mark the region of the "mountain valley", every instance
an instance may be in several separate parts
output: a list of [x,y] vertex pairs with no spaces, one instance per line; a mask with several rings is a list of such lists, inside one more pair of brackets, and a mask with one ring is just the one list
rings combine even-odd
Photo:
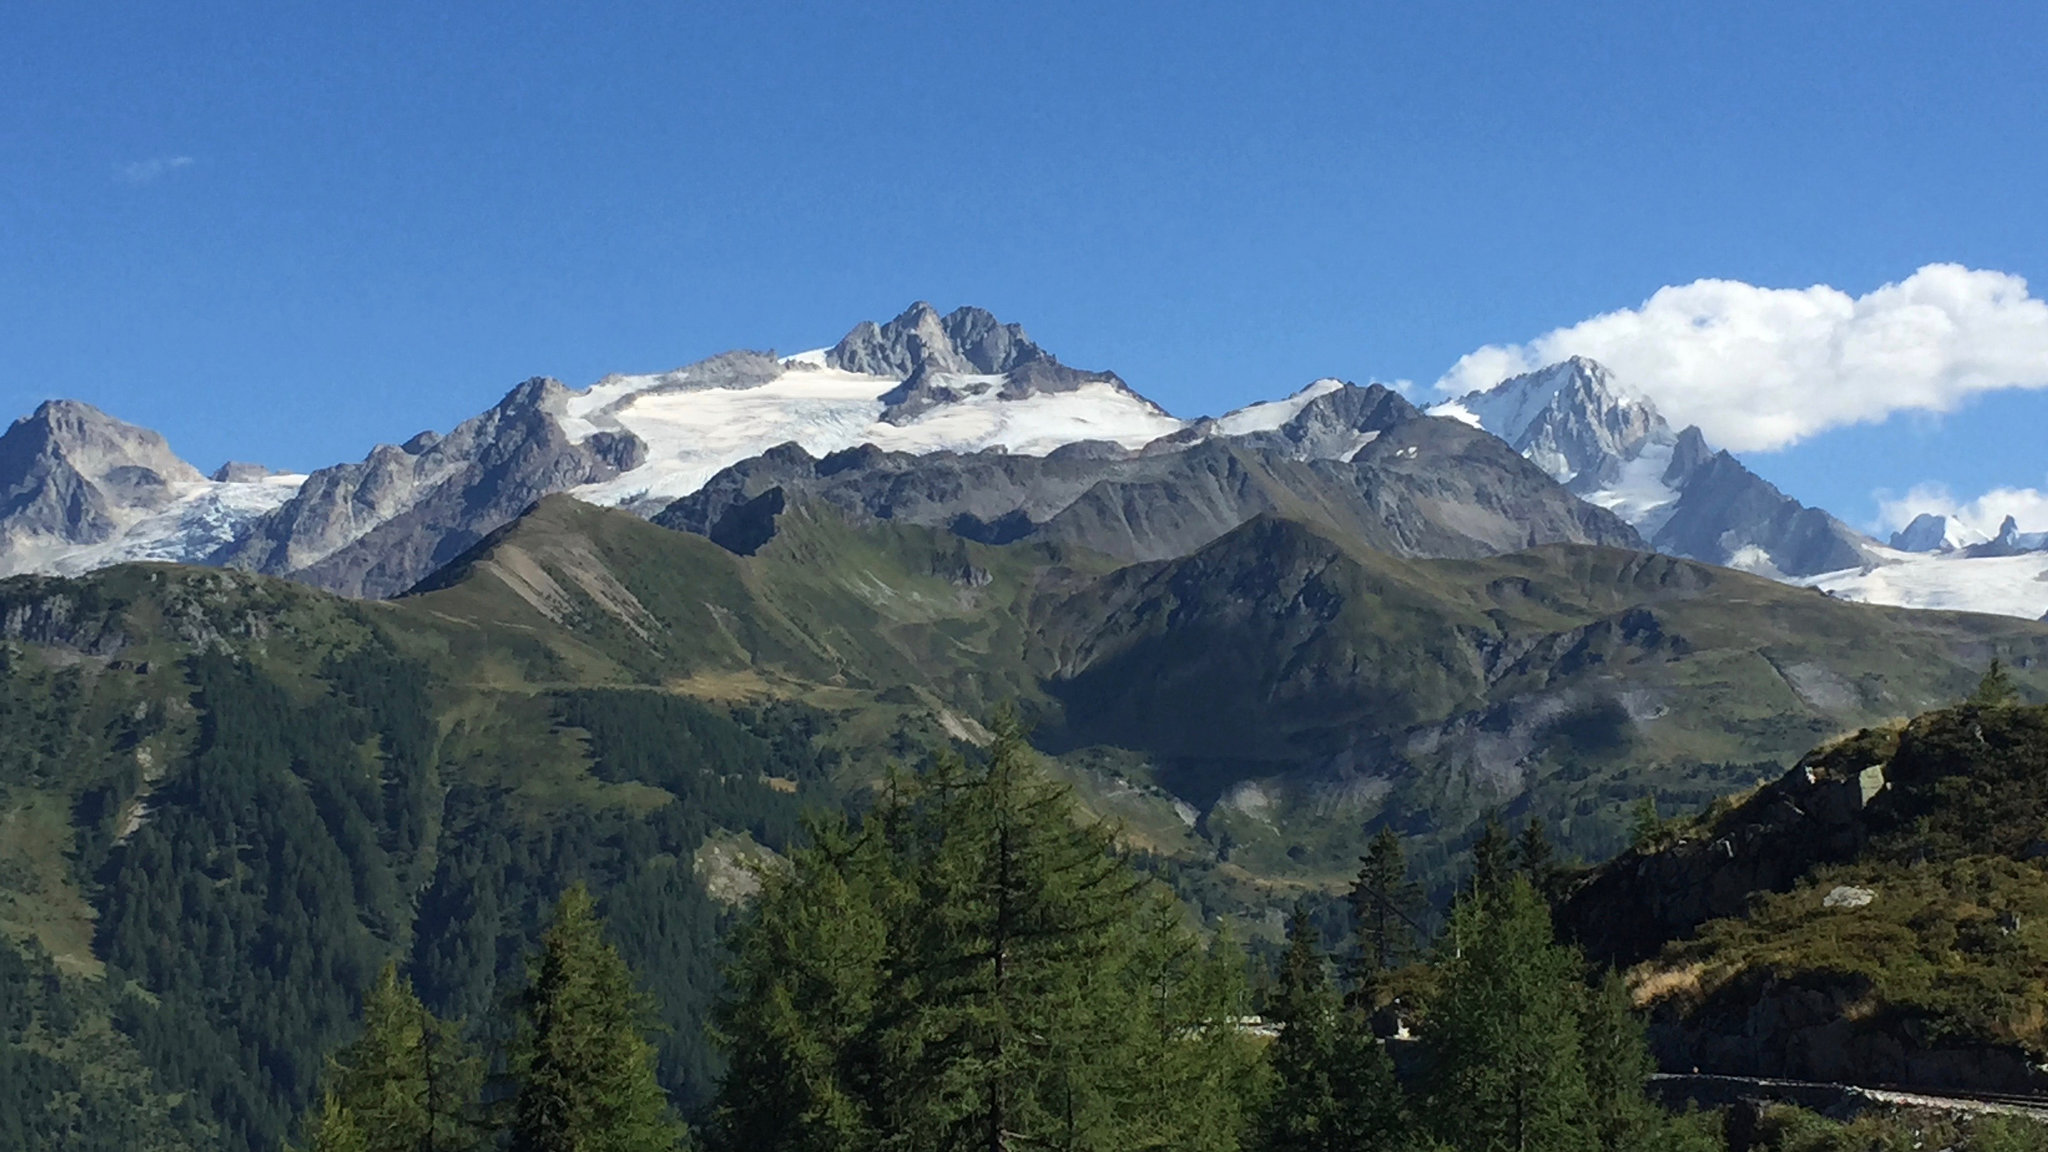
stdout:
[[[1585,874],[1562,916],[1598,956],[1651,964],[1710,917],[1673,926],[1630,907],[1663,899],[1629,885],[1682,840],[1644,841],[1637,805],[1722,819],[1734,794],[1782,798],[1786,766],[1834,738],[1954,705],[1996,660],[2020,696],[2048,697],[2048,625],[2032,616],[1856,604],[1845,582],[1937,564],[1968,573],[2048,562],[2026,534],[1959,543],[1939,524],[1881,546],[1774,488],[1587,361],[1570,361],[1425,410],[1387,387],[1328,380],[1215,419],[1175,420],[1109,373],[1071,369],[987,312],[917,307],[814,354],[729,353],[659,377],[614,377],[583,391],[531,380],[473,421],[298,478],[232,464],[208,480],[152,434],[70,401],[48,403],[0,443],[0,694],[0,978],[40,990],[35,1068],[145,1147],[273,1149],[314,1094],[322,1055],[348,1033],[355,996],[385,960],[402,961],[432,1010],[481,1022],[522,982],[522,958],[565,883],[586,881],[663,1007],[660,1079],[686,1107],[708,1100],[718,1063],[703,1035],[726,930],[755,877],[735,860],[773,861],[803,839],[802,814],[868,806],[895,768],[981,747],[1010,711],[1085,812],[1114,822],[1119,848],[1189,905],[1270,956],[1297,901],[1331,924],[1373,834],[1392,829],[1433,905],[1457,892],[1490,818],[1542,823],[1566,858],[1619,861]],[[1665,1006],[1660,1042],[1673,1062],[1713,1048],[1682,1011]],[[1808,882],[1801,866],[1720,886],[1746,895]],[[1656,920],[1624,941],[1600,930]]]

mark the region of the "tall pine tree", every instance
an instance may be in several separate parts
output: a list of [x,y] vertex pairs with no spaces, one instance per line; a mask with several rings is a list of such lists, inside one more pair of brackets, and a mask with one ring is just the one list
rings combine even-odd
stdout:
[[1326,960],[1317,945],[1317,932],[1305,909],[1297,905],[1290,924],[1288,949],[1266,1018],[1281,1029],[1268,1054],[1272,1075],[1270,1093],[1259,1115],[1252,1144],[1258,1152],[1362,1152],[1406,1147],[1408,1136],[1401,1112],[1401,1098],[1388,1057],[1359,1014],[1345,1009],[1329,979]]
[[1595,1152],[1600,1147],[1589,1121],[1592,1099],[1581,1052],[1580,1008],[1583,997],[1578,954],[1555,943],[1548,908],[1524,877],[1511,874],[1494,889],[1469,892],[1454,905],[1440,963],[1440,983],[1421,1032],[1426,1060],[1423,1095],[1426,1119],[1440,1141],[1464,1152]]
[[1540,895],[1550,902],[1555,902],[1558,897],[1559,878],[1562,871],[1541,818],[1532,814],[1514,843],[1513,857],[1515,869],[1525,876]]
[[741,1152],[820,1152],[874,1147],[879,1137],[877,1116],[887,1108],[888,1054],[878,1047],[883,1021],[913,1008],[892,992],[891,911],[900,904],[899,879],[881,836],[851,829],[843,817],[815,821],[808,846],[794,851],[788,871],[767,875],[749,919],[734,933],[726,994],[716,1013],[716,1031],[730,1059],[715,1106],[711,1137],[716,1147]]
[[1634,1010],[1625,981],[1610,968],[1584,998],[1581,1013],[1581,1049],[1591,1106],[1589,1121],[1601,1152],[1715,1152],[1719,1147],[1710,1118],[1696,1115],[1672,1116],[1647,1097],[1645,1089],[1654,1067],[1645,1039],[1643,1025]]
[[579,883],[563,893],[530,967],[531,985],[521,999],[522,1030],[512,1064],[516,1090],[513,1102],[510,1146],[514,1152],[673,1152],[685,1135],[655,1077],[652,1048],[641,1032],[651,1010],[623,960],[605,939],[589,892]]
[[1471,877],[1471,889],[1478,893],[1494,893],[1501,889],[1513,870],[1512,854],[1513,846],[1497,811],[1489,810],[1484,817],[1481,833],[1472,846],[1473,871]]
[[1981,708],[1997,708],[2010,706],[2020,702],[2017,686],[1999,659],[1993,658],[1976,688],[1965,701],[1966,705]]
[[827,825],[814,848],[796,854],[789,874],[774,878],[740,930],[719,1025],[733,1062],[717,1104],[717,1145],[737,1150],[908,1148],[942,1150],[1185,1148],[1228,1152],[1253,1064],[1249,1045],[1230,1022],[1241,1011],[1242,991],[1226,950],[1202,947],[1173,907],[1145,894],[1145,883],[1114,856],[1110,828],[1080,822],[1067,792],[1043,778],[1014,724],[1001,724],[987,764],[978,768],[946,756],[920,777],[891,777],[878,804],[857,826]]
[[365,1152],[468,1152],[482,1141],[476,1114],[483,1076],[482,1060],[463,1043],[458,1025],[430,1014],[390,962],[386,964],[364,997],[362,1034],[330,1061],[318,1110],[309,1116],[307,1126],[310,1152],[337,1152],[357,1148]]
[[1392,829],[1383,827],[1371,841],[1348,897],[1353,914],[1358,955],[1354,977],[1362,983],[1407,961],[1413,954],[1420,932],[1418,923],[1424,904],[1421,886],[1410,880],[1401,839]]

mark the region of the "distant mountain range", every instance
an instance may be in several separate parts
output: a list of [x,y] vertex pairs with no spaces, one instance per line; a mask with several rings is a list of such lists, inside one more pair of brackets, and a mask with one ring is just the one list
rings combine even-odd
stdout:
[[1925,516],[1884,545],[1784,494],[1690,427],[1674,432],[1649,400],[1595,362],[1575,358],[1423,410],[1386,387],[1320,379],[1291,396],[1212,418],[1177,420],[1110,373],[1069,368],[1014,326],[972,307],[943,315],[922,302],[885,324],[862,322],[832,348],[787,357],[735,350],[665,374],[609,377],[580,392],[536,377],[445,436],[429,432],[303,477],[232,463],[208,477],[177,457],[162,437],[74,401],[50,401],[0,435],[0,572],[79,573],[130,559],[169,560],[278,574],[350,596],[387,597],[404,592],[546,495],[562,492],[749,549],[768,539],[777,502],[813,495],[863,516],[937,526],[985,543],[1031,538],[1080,545],[1126,561],[1181,557],[1265,512],[1307,519],[1398,556],[1479,557],[1554,542],[1649,548],[1878,602],[2040,616],[2048,606],[2048,535],[2008,529],[1994,540],[1969,539],[1953,525]]

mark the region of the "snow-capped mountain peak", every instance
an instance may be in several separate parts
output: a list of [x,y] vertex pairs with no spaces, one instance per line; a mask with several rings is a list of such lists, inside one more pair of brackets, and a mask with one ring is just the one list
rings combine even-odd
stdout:
[[971,307],[943,315],[921,301],[884,325],[863,321],[830,349],[781,359],[765,353],[734,351],[658,376],[612,376],[580,393],[566,393],[549,403],[565,433],[577,443],[604,431],[632,436],[645,445],[644,462],[612,478],[570,489],[578,498],[650,513],[695,491],[720,470],[777,444],[794,442],[818,457],[867,443],[888,451],[1002,451],[1037,456],[1080,441],[1109,441],[1132,451],[1186,426],[1126,386],[1115,374],[1071,369],[1029,339],[1022,328]]
[[1595,492],[1618,478],[1622,465],[1639,457],[1649,445],[1670,446],[1675,440],[1671,429],[1648,398],[1622,385],[1605,366],[1584,357],[1575,357],[1503,381],[1491,389],[1470,392],[1432,408],[1432,414],[1464,420],[1499,436],[1558,480],[1582,492]]
[[48,401],[0,435],[0,571],[80,572],[127,560],[203,561],[251,519],[286,501],[305,477],[236,471],[211,480],[175,454],[160,433],[121,421],[81,401]]
[[1889,544],[1892,549],[1912,553],[1951,553],[1985,541],[1985,537],[1950,516],[1923,512],[1890,537]]
[[1583,499],[1621,515],[1659,550],[1779,577],[1817,573],[1863,563],[1875,544],[1823,512],[1798,504],[1726,453],[1716,453],[1695,427],[1675,433],[1648,397],[1595,362],[1576,356],[1436,405],[1430,413],[1471,422],[1497,435]]
[[1278,430],[1297,417],[1304,408],[1317,398],[1345,387],[1345,381],[1326,377],[1314,381],[1291,395],[1280,400],[1260,402],[1242,407],[1215,419],[1212,427],[1216,434],[1231,436]]
[[1621,515],[1649,539],[1665,525],[1680,495],[1684,477],[1671,475],[1678,438],[1648,398],[1621,383],[1605,366],[1584,357],[1573,357],[1436,405],[1429,413],[1468,422],[1495,434],[1583,499]]

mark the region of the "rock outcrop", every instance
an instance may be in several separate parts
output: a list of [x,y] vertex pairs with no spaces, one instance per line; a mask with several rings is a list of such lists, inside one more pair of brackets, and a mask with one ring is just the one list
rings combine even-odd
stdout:
[[1374,385],[1342,387],[1317,397],[1280,427],[1237,436],[1197,436],[1134,453],[1106,443],[1078,442],[1040,457],[993,453],[892,453],[866,446],[816,459],[796,445],[784,445],[723,471],[696,493],[677,501],[654,518],[658,524],[720,538],[719,527],[774,489],[788,500],[821,499],[860,519],[895,520],[936,527],[988,544],[1035,538],[1074,545],[1132,562],[1184,556],[1262,514],[1290,515],[1323,524],[1375,548],[1401,555],[1474,558],[1546,543],[1572,542],[1640,547],[1640,538],[1614,516],[1579,501],[1495,438],[1453,421],[1429,418],[1391,390]]
[[446,436],[421,435],[401,446],[381,445],[360,462],[323,469],[308,478],[295,497],[251,526],[240,538],[210,558],[213,563],[290,576],[346,595],[380,597],[399,594],[510,520],[543,495],[614,477],[645,459],[645,445],[628,432],[600,431],[580,442],[570,440],[554,416],[567,390],[557,381],[537,377],[513,389],[491,410],[462,424]]

